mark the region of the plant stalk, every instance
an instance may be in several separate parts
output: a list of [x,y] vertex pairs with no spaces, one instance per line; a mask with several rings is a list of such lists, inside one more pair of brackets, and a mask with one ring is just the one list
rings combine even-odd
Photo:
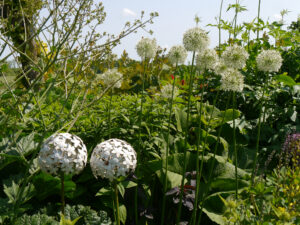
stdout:
[[[169,143],[170,127],[172,115],[173,100],[174,96],[174,91],[176,78],[177,64],[176,64],[174,76],[172,87],[172,91],[171,98],[169,106],[169,113],[168,124],[168,128],[166,140],[167,144],[166,154],[165,159],[166,157],[165,164],[165,174],[163,184],[163,195],[162,208],[161,225],[164,225],[165,210],[166,200],[166,195],[165,195],[167,188],[168,163],[169,149]],[[162,174],[163,172],[163,165],[162,166]],[[162,159],[162,164],[163,164],[163,160]]]
[[186,126],[185,134],[184,149],[184,159],[183,157],[184,164],[182,173],[182,177],[180,191],[180,199],[178,207],[177,215],[176,224],[179,225],[181,214],[182,205],[183,195],[184,184],[186,168],[187,147],[187,142],[189,130],[189,122],[191,103],[191,98],[194,75],[193,71],[194,67],[195,52],[194,50],[192,58],[191,73],[189,84],[188,101],[187,113]]
[[115,200],[115,209],[116,213],[117,225],[120,225],[120,216],[119,207],[118,192],[117,182],[115,180],[114,184]]
[[61,204],[62,202],[61,211],[62,215],[65,215],[65,205],[64,190],[64,174],[65,173],[61,172]]

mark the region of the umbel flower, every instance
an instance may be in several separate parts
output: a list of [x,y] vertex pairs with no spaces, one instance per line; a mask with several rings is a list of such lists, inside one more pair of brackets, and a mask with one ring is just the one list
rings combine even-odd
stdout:
[[223,73],[221,79],[221,87],[220,85],[221,90],[227,91],[242,92],[244,85],[244,80],[243,76],[238,70],[231,68],[227,68]]
[[125,176],[134,171],[136,167],[137,161],[136,157],[136,153],[130,144],[122,140],[116,139],[110,139],[99,144],[94,148],[90,161],[91,168],[93,173],[96,178],[98,177],[107,178],[111,181],[116,179],[121,176]]
[[227,66],[230,67],[237,69],[242,69],[246,64],[246,60],[248,59],[249,55],[245,49],[242,46],[234,45],[226,48],[222,55],[222,59]]
[[275,50],[263,50],[257,57],[256,59],[257,65],[258,70],[266,72],[278,72],[282,64],[282,58],[279,52]]
[[220,75],[222,76],[227,69],[227,67],[224,63],[223,60],[218,60],[216,63],[214,70],[216,74]]
[[[172,90],[173,86],[170,84],[166,84],[168,85],[164,85],[161,90],[161,96],[164,98],[171,99],[172,97]],[[179,95],[179,91],[177,87],[175,85],[174,88],[173,98],[175,98]]]
[[104,73],[100,75],[100,78],[103,82],[106,87],[112,86],[112,88],[120,88],[122,84],[123,78],[122,80],[123,74],[119,72],[118,71],[115,67],[114,69],[110,69],[108,70]]
[[156,54],[157,50],[157,46],[156,41],[155,39],[143,38],[137,43],[136,47],[137,53],[141,58],[143,60],[147,58],[154,58]]
[[72,134],[66,133],[58,133],[60,134],[55,134],[49,137],[43,144],[38,156],[38,162],[40,167],[42,171],[55,175],[56,175],[62,172],[65,174],[78,174],[82,170],[83,170],[86,165],[87,161],[87,151],[86,147],[81,139],[77,136]]
[[188,30],[184,33],[183,40],[183,44],[186,50],[189,51],[201,51],[206,48],[209,44],[209,38],[206,32],[200,28],[199,27],[195,27]]
[[196,64],[202,71],[207,69],[209,70],[213,70],[216,66],[217,61],[218,63],[218,57],[216,51],[212,49],[205,49],[198,54],[196,58]]
[[187,56],[187,52],[183,46],[179,45],[171,47],[171,48],[168,54],[168,58],[170,62],[170,63],[175,64],[183,64],[185,61]]

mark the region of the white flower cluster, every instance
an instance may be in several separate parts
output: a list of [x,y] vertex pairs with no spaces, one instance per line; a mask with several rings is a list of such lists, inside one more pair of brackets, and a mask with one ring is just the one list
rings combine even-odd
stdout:
[[221,84],[220,89],[225,91],[229,91],[242,92],[242,91],[244,87],[244,78],[242,74],[236,69],[232,68],[228,68],[220,75],[222,75],[221,80]]
[[100,74],[100,78],[103,82],[106,87],[112,86],[112,88],[120,88],[122,84],[123,78],[122,80],[123,74],[119,72],[118,71],[115,67],[114,69],[110,69],[105,72],[106,73]]
[[215,73],[222,76],[223,74],[227,69],[227,67],[222,60],[218,60],[216,64],[214,69]]
[[96,178],[98,177],[107,178],[111,181],[121,176],[126,176],[131,172],[135,170],[137,162],[136,157],[136,153],[132,147],[126,142],[122,140],[116,139],[110,139],[97,145],[93,151],[90,161],[90,165],[93,173]]
[[256,59],[257,65],[258,70],[266,72],[278,72],[282,64],[282,58],[279,52],[275,50],[263,50],[257,57]]
[[208,36],[206,32],[200,28],[199,27],[195,27],[188,30],[184,33],[183,40],[183,44],[186,50],[189,51],[201,51],[206,48],[209,44],[210,41]]
[[213,70],[216,66],[217,61],[218,63],[218,57],[216,51],[212,49],[205,49],[198,54],[196,58],[196,64],[202,71],[207,69],[209,70]]
[[[164,85],[161,90],[161,97],[169,99],[173,98],[172,97],[172,92],[173,86],[170,84],[166,84],[168,85]],[[179,90],[175,85],[174,88],[173,99],[177,97],[179,94]]]
[[245,49],[242,46],[234,45],[226,48],[222,55],[222,59],[224,62],[226,66],[237,69],[242,69],[246,64],[246,60],[248,59],[249,55]]
[[157,50],[157,46],[156,41],[155,39],[143,38],[137,43],[136,47],[137,53],[141,58],[143,61],[146,58],[154,58],[156,54]]
[[171,48],[168,54],[168,58],[170,62],[170,63],[175,64],[183,64],[185,61],[187,56],[187,52],[183,46],[179,45],[171,47]]
[[55,175],[59,174],[61,171],[65,174],[71,174],[78,173],[83,170],[87,162],[87,152],[86,147],[81,139],[75,135],[67,133],[58,133],[60,134],[55,134],[49,137],[43,144],[38,157],[38,163],[42,171]]

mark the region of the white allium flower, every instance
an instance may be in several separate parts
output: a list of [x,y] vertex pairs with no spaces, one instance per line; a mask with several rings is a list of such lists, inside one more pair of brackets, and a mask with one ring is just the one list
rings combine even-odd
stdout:
[[98,177],[107,178],[111,181],[121,176],[125,176],[134,171],[136,167],[137,161],[136,157],[136,153],[130,144],[122,140],[116,139],[110,139],[99,144],[94,148],[90,161],[91,168],[93,173],[96,178]]
[[210,41],[208,36],[206,32],[200,28],[199,27],[195,27],[188,30],[184,33],[183,40],[183,44],[186,50],[189,51],[201,51],[206,48],[209,44]]
[[234,45],[226,48],[222,55],[222,59],[224,62],[226,66],[231,67],[237,69],[242,69],[246,64],[246,60],[248,59],[249,55],[245,49],[242,46]]
[[244,85],[244,78],[242,74],[236,69],[231,68],[227,68],[225,72],[223,72],[221,79],[221,85],[220,89],[225,91],[229,91],[242,92]]
[[187,56],[187,52],[183,46],[179,45],[171,47],[171,48],[168,54],[168,58],[171,64],[183,64],[185,61]]
[[85,168],[87,161],[87,151],[86,147],[83,142],[78,136],[67,133],[58,133],[60,134],[55,134],[49,137],[43,144],[38,156],[38,163],[42,171],[55,175],[59,174],[61,171],[65,174],[77,174]]
[[[166,84],[168,85],[164,85],[161,90],[161,96],[164,98],[171,99],[172,97],[172,88],[173,88],[171,84]],[[179,94],[179,90],[175,85],[174,88],[173,98],[176,98]]]
[[227,69],[227,67],[224,63],[223,60],[218,60],[214,69],[215,73],[222,76]]
[[196,58],[196,65],[202,70],[208,69],[209,70],[213,70],[216,66],[217,61],[218,63],[218,57],[216,51],[212,49],[205,49],[198,54]]
[[156,40],[154,39],[147,38],[143,38],[137,43],[136,48],[138,54],[141,58],[143,61],[146,58],[154,58],[156,54],[157,50],[158,46],[157,48]]
[[282,58],[279,52],[275,50],[263,50],[257,57],[256,59],[258,70],[266,72],[278,72],[282,64]]
[[110,69],[105,72],[102,74],[100,74],[100,78],[103,82],[105,86],[109,87],[109,86],[113,85],[112,89],[113,88],[120,88],[122,84],[123,78],[122,80],[123,74],[119,72],[118,71],[115,67],[114,69]]

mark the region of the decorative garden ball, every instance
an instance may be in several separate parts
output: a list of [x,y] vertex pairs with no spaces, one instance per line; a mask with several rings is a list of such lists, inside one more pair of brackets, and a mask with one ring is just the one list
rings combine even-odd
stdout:
[[59,133],[51,136],[44,142],[40,151],[38,158],[38,162],[40,167],[42,171],[55,175],[62,173],[67,174],[77,174],[85,168],[87,161],[87,151],[86,147],[81,139],[77,136],[72,134],[66,133]]
[[111,181],[115,180],[121,176],[125,176],[134,171],[136,167],[137,161],[136,157],[136,153],[132,146],[126,142],[122,140],[116,139],[110,139],[97,145],[93,151],[90,161],[91,168],[93,173],[96,178],[98,177],[107,178]]

